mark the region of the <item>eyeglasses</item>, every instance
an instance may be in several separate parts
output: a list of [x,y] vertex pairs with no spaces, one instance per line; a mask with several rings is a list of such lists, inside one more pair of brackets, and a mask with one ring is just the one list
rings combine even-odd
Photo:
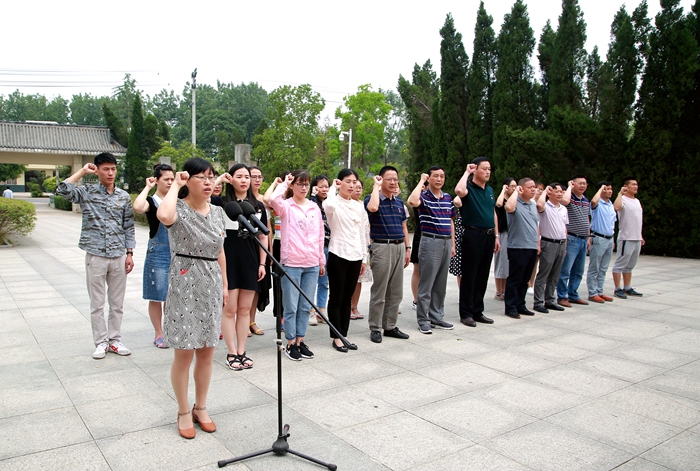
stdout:
[[189,178],[194,178],[200,181],[206,181],[213,182],[215,181],[217,177],[213,176],[194,175]]
[[307,189],[310,185],[310,183],[308,182],[304,183],[296,183],[294,184],[301,188],[307,187]]
[[384,181],[387,181],[389,183],[396,183],[400,180],[396,179],[384,179]]

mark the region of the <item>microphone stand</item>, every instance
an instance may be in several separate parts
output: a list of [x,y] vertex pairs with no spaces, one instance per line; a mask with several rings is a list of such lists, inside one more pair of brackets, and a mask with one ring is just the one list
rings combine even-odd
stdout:
[[[282,352],[284,348],[281,338],[281,315],[276,317],[277,376],[278,435],[271,448],[261,450],[225,460],[218,461],[218,467],[222,468],[232,463],[271,453],[282,456],[289,453],[327,468],[332,471],[337,470],[337,465],[325,462],[290,448],[287,440],[290,435],[289,430],[289,424],[283,424],[282,407]],[[351,344],[321,312],[310,298],[288,274],[279,261],[275,259],[271,252],[263,245],[257,237],[258,232],[244,231],[239,223],[239,237],[252,237],[274,263],[272,274],[279,278],[286,276],[299,293],[304,297],[315,310],[327,323],[329,327],[338,337],[347,348]]]

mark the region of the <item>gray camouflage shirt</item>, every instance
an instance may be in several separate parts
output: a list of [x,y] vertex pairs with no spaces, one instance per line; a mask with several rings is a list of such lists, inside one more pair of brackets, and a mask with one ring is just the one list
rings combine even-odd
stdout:
[[79,248],[93,255],[109,258],[115,258],[125,255],[126,249],[135,247],[135,235],[133,211],[130,197],[128,193],[116,187],[111,195],[101,183],[78,186],[72,183],[63,182],[56,188],[56,194],[65,198],[74,203],[82,205],[82,227]]

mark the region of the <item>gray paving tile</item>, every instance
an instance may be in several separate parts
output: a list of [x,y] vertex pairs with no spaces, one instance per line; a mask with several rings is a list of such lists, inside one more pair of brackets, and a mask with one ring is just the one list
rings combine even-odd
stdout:
[[43,469],[54,471],[73,471],[80,470],[103,471],[111,471],[110,467],[97,446],[90,442],[58,448],[0,461],[0,471],[35,470]]
[[544,420],[594,439],[618,449],[637,455],[680,433],[682,429],[614,407],[607,406],[600,401],[593,401],[549,417]]
[[548,369],[559,365],[554,362],[533,356],[527,355],[510,350],[501,350],[476,356],[471,359],[472,362],[515,376],[524,376],[539,371]]
[[679,367],[674,370],[676,372],[692,375],[697,376],[695,377],[700,377],[700,360],[695,361]]
[[573,346],[547,340],[545,341],[534,342],[508,349],[511,352],[519,354],[531,355],[561,364],[565,364],[577,360],[595,355],[597,354],[592,351],[579,348]]
[[477,443],[523,426],[538,420],[531,416],[504,408],[499,404],[482,397],[475,397],[469,394],[465,394],[426,405],[410,410],[416,415],[462,437]]
[[[285,357],[283,360],[283,386],[284,396],[288,398],[339,387],[344,383],[330,375],[314,368],[311,364],[314,360],[303,360],[299,362],[292,362]],[[277,371],[275,366],[270,365],[265,367],[255,366],[253,369],[237,373],[251,373],[245,377],[252,384],[271,395],[276,396],[277,390]],[[304,378],[304,381],[297,380],[302,374]]]
[[475,398],[481,398],[487,401],[492,401],[510,410],[530,415],[539,418],[543,418],[570,408],[582,403],[586,400],[583,396],[566,392],[561,390],[549,387],[524,379],[518,379],[468,393]]
[[[4,443],[0,450],[0,460],[14,457],[82,443],[91,439],[90,434],[73,407],[65,408],[0,419],[0,443]],[[61,433],[55,433],[58,429]]]
[[[346,355],[333,351],[336,357],[314,359],[313,368],[323,372],[331,376],[344,384],[353,384],[404,372],[406,369],[371,355],[361,354],[354,352],[350,352]],[[330,348],[330,341],[328,347]]]
[[136,366],[130,357],[123,357],[109,352],[103,360],[94,360],[91,355],[95,348],[93,344],[86,344],[83,349],[82,354],[77,356],[61,357],[50,360],[50,364],[56,376],[65,381],[65,380],[88,375],[96,375],[124,370],[136,370]]
[[700,423],[700,402],[675,395],[636,385],[612,393],[598,399],[598,402],[603,403],[640,415],[681,428],[687,428]]
[[662,444],[641,455],[641,457],[652,462],[672,469],[681,470],[688,470],[697,469],[700,462],[700,435],[688,431],[682,433]]
[[446,470],[455,471],[526,471],[531,469],[499,454],[479,445],[476,445],[437,459],[428,463],[423,463],[411,469],[410,471],[442,471]]
[[[377,461],[392,469],[403,470],[431,461],[434,457],[456,452],[473,444],[473,442],[460,437],[410,414],[404,412],[397,414],[380,418],[370,422],[338,430],[335,434]],[[421,437],[421,444],[417,447],[415,441],[416,437]],[[426,454],[425,450],[430,450],[430,454]]]
[[681,326],[677,326],[639,319],[628,319],[624,321],[590,327],[584,332],[599,336],[624,341],[635,341],[647,339],[660,336],[683,328]]
[[149,377],[136,368],[98,374],[78,376],[61,380],[72,402],[76,405],[81,405],[124,397],[147,393],[157,386]]
[[598,352],[606,352],[614,349],[618,349],[629,344],[626,342],[600,337],[592,334],[580,332],[573,333],[567,334],[551,339],[554,342],[572,346],[583,349]]
[[9,378],[3,378],[5,385],[1,390],[3,399],[0,403],[0,418],[6,418],[67,407],[73,406],[65,390],[60,382],[56,379],[47,379],[36,381],[28,381],[22,384],[18,384]]
[[607,355],[614,356],[667,369],[672,369],[690,362],[694,361],[696,357],[682,353],[672,352],[664,349],[651,347],[647,346],[642,343],[625,346],[619,349],[607,352]]
[[[358,384],[367,394],[404,409],[408,409],[457,395],[463,392],[456,388],[412,372],[403,373],[373,380]],[[421,391],[421,394],[416,394],[416,391]]]
[[659,465],[650,461],[642,459],[637,457],[626,462],[618,467],[615,468],[615,471],[671,471],[670,469]]
[[208,465],[213,469],[218,458],[228,456],[230,452],[215,438],[214,434],[199,432],[194,440],[185,440],[179,436],[176,424],[166,426],[151,428],[135,432],[97,440],[96,442],[113,471],[149,471],[162,468],[165,462],[170,469],[189,469],[200,466]]
[[44,360],[39,360],[30,362],[14,363],[0,365],[0,378],[3,378],[0,382],[0,391],[7,389],[22,388],[35,383],[55,381],[57,376],[51,367],[50,363]]
[[[429,355],[425,355],[425,350],[412,343],[404,342],[395,346],[395,342],[389,342],[385,340],[379,345],[386,345],[381,349],[365,349],[366,354],[375,357],[403,368],[416,371],[433,365],[437,363],[445,362],[451,359],[448,355],[438,352],[434,352]],[[388,339],[393,341],[394,339]]]
[[633,455],[560,427],[540,421],[486,441],[483,446],[534,469],[558,471],[564,469],[574,471],[578,470],[585,471],[596,469],[611,469],[631,459]]
[[638,384],[654,389],[667,392],[698,401],[700,401],[700,377],[672,371],[653,377]]
[[600,354],[576,362],[572,365],[582,367],[596,373],[603,374],[634,383],[644,380],[667,371],[663,368],[654,366],[605,354]]
[[624,388],[630,385],[630,383],[610,376],[595,373],[572,364],[564,365],[527,376],[526,379],[575,394],[593,398],[598,397],[616,390]]
[[470,391],[513,379],[514,376],[486,367],[474,363],[458,360],[443,364],[437,364],[432,367],[421,369],[418,373],[441,383],[458,388],[464,391]]

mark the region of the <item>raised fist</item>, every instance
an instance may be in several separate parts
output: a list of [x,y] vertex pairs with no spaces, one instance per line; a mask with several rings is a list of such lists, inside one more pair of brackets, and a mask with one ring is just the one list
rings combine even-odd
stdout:
[[188,172],[184,171],[180,172],[177,172],[175,177],[175,181],[174,183],[180,187],[185,186],[190,177]]
[[83,167],[83,171],[88,174],[95,174],[97,171],[97,166],[93,163],[88,163]]
[[477,165],[475,164],[468,164],[466,169],[468,174],[472,174],[476,171],[477,167]]

